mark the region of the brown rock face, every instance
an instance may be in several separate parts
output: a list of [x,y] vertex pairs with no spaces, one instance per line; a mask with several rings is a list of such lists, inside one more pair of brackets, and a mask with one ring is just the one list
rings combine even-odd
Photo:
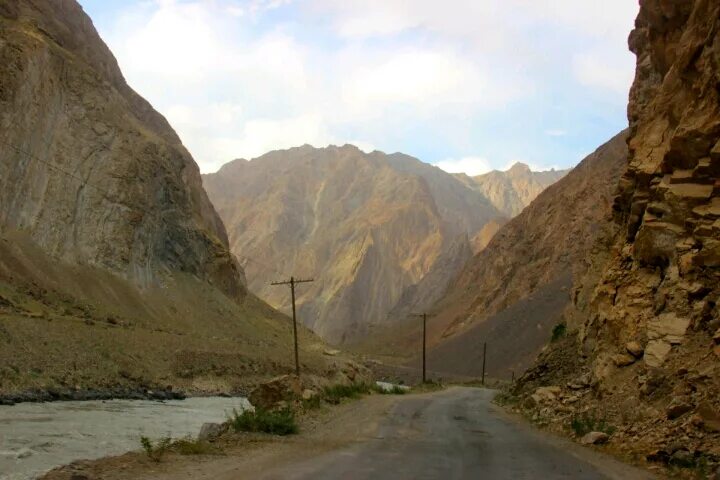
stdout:
[[472,375],[479,372],[481,351],[476,342],[490,342],[491,373],[509,377],[510,370],[523,371],[549,338],[552,326],[560,321],[563,310],[570,304],[572,277],[580,278],[588,268],[586,260],[595,242],[600,236],[609,234],[606,220],[611,215],[612,192],[622,172],[627,153],[624,134],[620,134],[584,160],[566,176],[538,196],[524,211],[501,228],[485,249],[475,256],[453,282],[446,295],[433,309],[438,315],[432,321],[431,333],[437,348],[430,354],[437,367]]
[[[172,386],[192,392],[232,392],[262,375],[283,373],[291,368],[291,327],[285,318],[246,292],[242,270],[229,252],[225,230],[203,190],[198,168],[164,118],[126,84],[116,62],[79,5],[73,0],[3,0],[0,9],[0,394],[23,400],[26,390],[48,390],[71,396],[85,389],[113,390],[119,396],[139,389]],[[308,370],[324,370],[324,360],[308,347],[318,339],[301,330],[301,357]]]
[[716,31],[720,9],[716,2],[700,1],[690,2],[644,2],[629,43],[637,58],[637,75],[630,95],[629,117],[631,126],[629,165],[620,182],[614,207],[615,219],[623,231],[603,272],[581,329],[581,338],[598,353],[619,341],[648,338],[645,359],[649,366],[661,367],[671,352],[678,350],[691,330],[702,330],[717,314],[714,308],[720,294],[720,273],[717,261],[720,232],[713,227],[720,214],[720,193],[716,188],[720,172],[720,100],[716,86],[720,77],[720,67],[717,63]]
[[74,0],[3,1],[0,40],[0,171],[0,229],[26,231],[45,251],[67,262],[101,266],[145,286],[159,280],[163,271],[182,271],[212,282],[234,298],[243,295],[242,272],[228,252],[225,229],[203,190],[197,166],[165,119],[126,84],[114,58],[97,34],[91,22]]
[[457,176],[469,186],[479,191],[491,201],[494,206],[508,218],[516,216],[526,207],[544,190],[567,174],[570,170],[554,170],[535,172],[530,169],[528,165],[518,162],[506,171],[495,170],[486,174],[471,177],[461,174]]
[[316,281],[298,288],[299,315],[302,321],[323,337],[335,343],[350,342],[359,339],[375,326],[399,320],[396,314],[387,315],[399,304],[413,306],[419,301],[439,298],[449,281],[472,254],[468,238],[499,214],[486,198],[441,170],[402,154],[364,153],[354,146],[318,148],[308,146],[273,152],[251,161],[237,160],[226,165],[219,172],[203,177],[208,193],[228,227],[232,249],[257,261],[246,263],[250,289],[276,307],[289,311],[289,295],[287,290],[269,284],[280,276],[314,277]]
[[[712,337],[720,321],[717,303],[720,295],[720,231],[717,227],[720,203],[720,69],[720,2],[708,0],[644,0],[629,41],[631,50],[637,55],[637,69],[628,109],[630,125],[628,166],[618,185],[613,208],[618,235],[594,256],[589,275],[578,288],[570,326],[578,330],[579,351],[551,347],[518,385],[527,396],[540,384],[559,380],[547,367],[572,353],[574,368],[565,370],[565,380],[590,374],[594,390],[581,401],[582,409],[598,409],[625,434],[625,448],[637,452],[663,451],[665,455],[649,455],[647,459],[673,463],[673,440],[683,437],[683,455],[716,457],[720,452],[720,437],[716,432],[702,433],[703,424],[712,424],[720,396],[720,371]],[[644,346],[643,359],[621,369],[610,361],[630,343]],[[697,407],[694,416],[684,422],[684,414]],[[555,412],[558,424],[563,414]]]

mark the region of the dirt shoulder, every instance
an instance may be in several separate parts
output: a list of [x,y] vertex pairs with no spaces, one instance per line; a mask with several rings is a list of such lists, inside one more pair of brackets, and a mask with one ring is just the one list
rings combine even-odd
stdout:
[[271,467],[276,467],[280,462],[288,464],[360,441],[370,440],[380,420],[403,397],[392,395],[370,395],[356,401],[349,401],[336,406],[324,406],[299,418],[300,431],[298,435],[283,437],[260,434],[233,434],[225,436],[216,443],[221,453],[213,455],[186,455],[170,452],[163,457],[161,462],[153,462],[142,451],[132,452],[119,456],[90,461],[79,461],[52,471],[44,476],[42,480],[138,480],[151,479],[155,480],[210,479],[226,476],[237,478],[254,478]]

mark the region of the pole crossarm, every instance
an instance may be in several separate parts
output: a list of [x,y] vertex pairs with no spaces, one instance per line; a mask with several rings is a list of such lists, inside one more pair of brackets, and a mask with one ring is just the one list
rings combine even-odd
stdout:
[[314,279],[290,279],[292,280],[283,281],[273,282],[269,285],[289,285],[293,283],[297,284],[300,283],[305,283],[314,282]]

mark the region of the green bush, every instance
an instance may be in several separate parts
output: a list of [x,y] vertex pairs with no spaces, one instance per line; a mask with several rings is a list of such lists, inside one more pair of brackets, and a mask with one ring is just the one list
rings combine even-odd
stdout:
[[153,444],[152,440],[145,436],[141,436],[140,439],[141,445],[146,454],[152,461],[156,462],[160,462],[163,456],[171,445],[171,438],[167,437],[160,439],[157,444]]
[[579,438],[591,432],[596,431],[602,432],[611,435],[615,432],[615,428],[607,423],[605,419],[597,418],[594,414],[584,413],[585,414],[573,416],[571,420],[570,427]]
[[328,403],[334,404],[338,404],[345,398],[358,398],[364,394],[370,393],[372,389],[368,384],[362,383],[355,383],[347,385],[339,384],[323,388],[323,396]]
[[235,409],[229,421],[235,431],[254,432],[260,432],[278,435],[286,435],[298,433],[298,427],[295,420],[295,416],[293,411],[289,409],[285,409],[273,411],[258,408],[254,411],[246,410],[239,414]]
[[552,330],[552,336],[551,341],[554,342],[565,336],[567,329],[567,325],[563,322],[562,322],[555,325]]
[[195,439],[189,437],[187,438],[178,440],[172,444],[173,448],[182,455],[207,455],[219,453],[219,449],[208,442]]

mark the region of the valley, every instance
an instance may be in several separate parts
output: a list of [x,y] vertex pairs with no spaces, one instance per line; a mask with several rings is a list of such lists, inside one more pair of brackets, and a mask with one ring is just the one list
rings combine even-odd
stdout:
[[[194,478],[643,478],[720,479],[720,2],[716,0],[651,0],[602,6],[568,4],[451,0],[444,8],[424,3],[301,2],[0,0],[0,480],[39,478],[58,480]],[[624,63],[620,53],[634,58],[634,76]]]

